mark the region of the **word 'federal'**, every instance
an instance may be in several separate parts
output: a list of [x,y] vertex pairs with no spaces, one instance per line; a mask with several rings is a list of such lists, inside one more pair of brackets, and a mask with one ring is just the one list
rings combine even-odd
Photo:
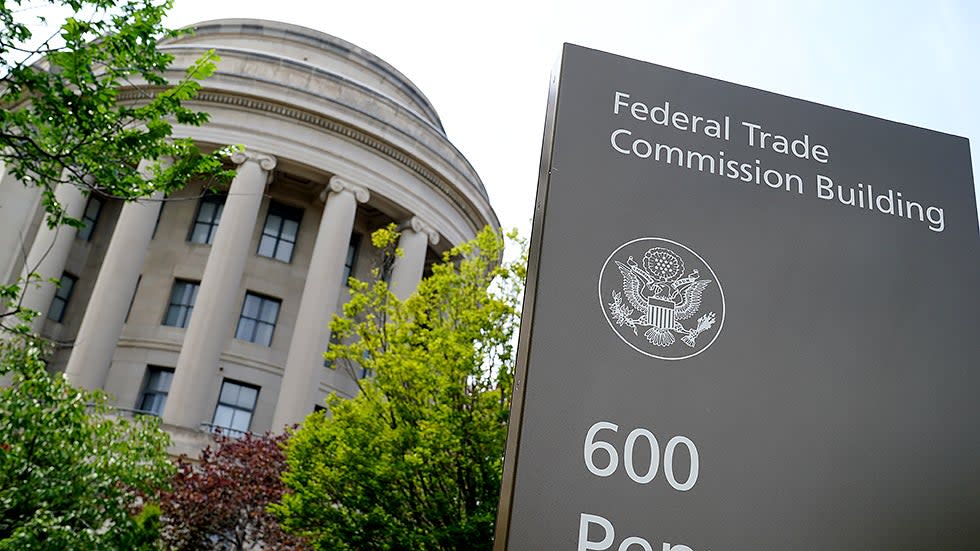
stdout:
[[[634,119],[662,126],[670,126],[678,130],[702,135],[731,142],[731,117],[726,115],[718,120],[698,115],[691,115],[676,109],[672,111],[670,102],[665,100],[662,105],[651,107],[640,101],[631,102],[629,94],[618,91],[614,95],[613,113],[617,115],[627,111]],[[740,122],[741,126],[745,128],[745,142],[748,146],[760,149],[766,149],[786,155],[791,155],[801,159],[810,159],[826,164],[829,160],[829,150],[824,144],[811,144],[810,136],[806,134],[799,138],[791,139],[783,135],[763,129],[761,125],[750,122]]]

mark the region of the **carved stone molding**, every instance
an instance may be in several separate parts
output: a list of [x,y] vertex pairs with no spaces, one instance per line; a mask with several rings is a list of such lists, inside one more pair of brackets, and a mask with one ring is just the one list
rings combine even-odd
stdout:
[[[201,90],[191,103],[223,105],[241,109],[269,113],[307,124],[354,141],[374,150],[406,167],[427,182],[457,207],[466,217],[474,231],[479,231],[486,223],[480,215],[454,186],[435,172],[401,150],[371,135],[330,118],[303,110],[265,100],[212,90]],[[120,93],[119,98],[123,102],[142,101],[149,89],[139,91],[125,91]],[[486,198],[486,191],[477,191],[480,195]]]
[[267,154],[248,150],[235,152],[231,157],[231,161],[237,165],[240,165],[248,161],[256,162],[264,171],[269,172],[273,170],[277,164],[277,160],[274,156]]
[[370,192],[364,187],[353,183],[339,176],[332,176],[327,187],[321,195],[321,200],[326,200],[327,193],[340,193],[346,191],[352,193],[358,203],[366,203],[370,198]]
[[406,222],[406,227],[412,229],[414,232],[424,234],[428,237],[428,240],[431,245],[436,245],[440,240],[440,235],[433,227],[416,216],[414,216]]

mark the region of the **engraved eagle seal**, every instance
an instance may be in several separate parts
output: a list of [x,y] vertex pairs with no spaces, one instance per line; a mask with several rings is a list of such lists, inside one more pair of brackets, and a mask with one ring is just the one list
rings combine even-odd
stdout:
[[702,258],[684,245],[662,238],[649,237],[633,240],[619,247],[606,261],[600,274],[599,288],[600,300],[608,322],[621,339],[635,349],[649,356],[671,360],[692,357],[710,346],[720,331],[724,314],[724,296],[716,275]]

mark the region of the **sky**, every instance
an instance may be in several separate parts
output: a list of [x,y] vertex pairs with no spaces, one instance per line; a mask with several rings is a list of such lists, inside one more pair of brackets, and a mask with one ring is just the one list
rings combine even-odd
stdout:
[[980,173],[980,2],[970,0],[785,2],[781,1],[659,1],[497,0],[493,2],[429,1],[176,0],[168,24],[175,27],[219,18],[256,18],[277,20],[309,27],[347,40],[391,63],[423,91],[440,115],[448,137],[480,174],[502,225],[529,235],[536,187],[549,80],[564,41],[857,112],[970,138],[974,175]]

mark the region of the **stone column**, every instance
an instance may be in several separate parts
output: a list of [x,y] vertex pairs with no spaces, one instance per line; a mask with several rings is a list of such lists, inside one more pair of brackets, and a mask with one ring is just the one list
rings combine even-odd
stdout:
[[163,415],[165,423],[193,429],[208,421],[205,405],[211,403],[213,380],[218,368],[219,357],[226,344],[234,323],[241,281],[265,188],[272,170],[277,165],[274,157],[253,152],[240,152],[232,155],[232,161],[239,165],[227,197],[222,215],[207,261],[191,318],[187,328]]
[[312,410],[314,398],[323,364],[322,354],[327,347],[331,334],[329,324],[335,311],[344,281],[342,281],[344,265],[352,232],[357,203],[365,203],[369,198],[369,191],[335,176],[324,193],[326,201],[309,267],[285,367],[272,424],[273,430],[279,431],[303,420]]
[[115,348],[121,334],[128,309],[142,269],[157,217],[162,206],[163,194],[157,191],[148,201],[129,202],[124,205],[115,228],[72,350],[66,369],[66,376],[73,384],[89,389],[100,389],[104,386]]
[[[28,255],[22,274],[24,278],[32,271],[40,275],[40,284],[27,285],[24,291],[22,305],[42,313],[32,323],[32,332],[39,333],[56,290],[55,286],[46,280],[61,277],[77,232],[75,228],[60,224],[52,228],[48,227],[46,220],[42,221]],[[80,187],[69,183],[59,184],[55,192],[55,197],[68,217],[78,219],[83,215],[86,199]]]
[[406,223],[399,239],[398,246],[403,251],[403,255],[395,260],[391,278],[390,289],[397,298],[404,300],[414,291],[422,277],[428,243],[434,245],[438,243],[440,238],[439,234],[427,224],[417,217],[413,217]]
[[34,215],[37,211],[40,198],[40,188],[25,185],[0,161],[0,284],[13,283],[21,273],[21,264],[25,261],[30,243],[27,239]]

